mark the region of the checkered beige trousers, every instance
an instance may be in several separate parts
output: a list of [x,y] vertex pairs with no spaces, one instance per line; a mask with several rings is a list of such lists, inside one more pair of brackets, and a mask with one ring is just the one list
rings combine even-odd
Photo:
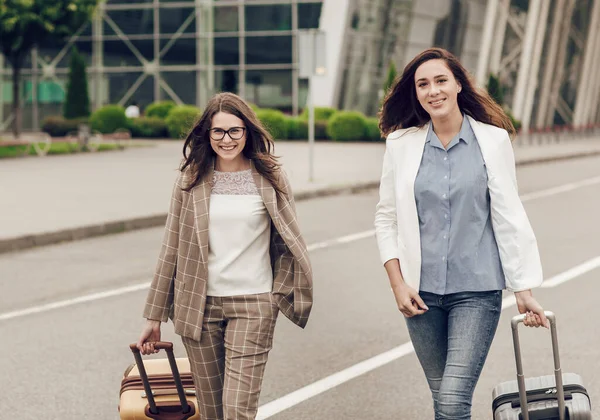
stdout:
[[246,420],[255,419],[263,376],[269,352],[272,347],[273,334],[278,313],[277,304],[271,292],[262,294],[221,297],[207,297],[200,342],[184,336],[182,340],[187,352],[196,389],[200,415],[203,420]]

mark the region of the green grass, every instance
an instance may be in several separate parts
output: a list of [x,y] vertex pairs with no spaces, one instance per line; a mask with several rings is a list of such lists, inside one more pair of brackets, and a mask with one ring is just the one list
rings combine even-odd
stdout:
[[[76,149],[70,143],[60,142],[52,143],[48,152],[48,155],[56,155],[76,153]],[[4,146],[0,145],[0,158],[7,158],[23,156],[26,146]],[[100,144],[98,151],[104,151],[117,150],[119,145],[114,144]],[[31,147],[28,155],[36,155],[35,149]]]

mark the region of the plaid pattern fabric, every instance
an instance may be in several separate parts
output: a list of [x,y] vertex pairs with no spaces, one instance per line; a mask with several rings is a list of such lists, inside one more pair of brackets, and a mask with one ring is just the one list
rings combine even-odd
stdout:
[[202,419],[210,420],[233,419],[239,420],[254,419],[256,415],[263,376],[269,353],[272,347],[273,336],[278,310],[272,293],[263,294],[207,298],[200,342],[183,336],[182,340],[187,352],[196,390],[200,415]]
[[[207,281],[209,208],[213,174],[212,168],[202,182],[188,193],[181,190],[189,181],[189,173],[180,173],[174,187],[163,242],[153,280],[151,284],[143,314],[145,318],[166,322],[170,317],[173,321],[175,333],[199,341],[206,302],[206,291]],[[270,255],[274,272],[273,294],[281,312],[293,322],[301,327],[306,325],[312,306],[312,270],[306,245],[301,235],[297,221],[293,194],[285,173],[281,170],[278,175],[278,183],[284,194],[278,194],[270,183],[260,175],[252,163],[253,178],[272,221]]]

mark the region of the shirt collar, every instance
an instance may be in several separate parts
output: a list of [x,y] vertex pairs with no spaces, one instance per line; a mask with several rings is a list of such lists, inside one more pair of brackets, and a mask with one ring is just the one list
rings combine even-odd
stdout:
[[[466,144],[469,144],[472,138],[472,129],[467,117],[463,113],[463,119],[460,130],[458,134],[459,140],[463,140]],[[443,148],[433,129],[432,123],[430,121],[429,125],[429,129],[428,134],[426,138],[426,143],[431,143],[431,142],[435,136],[437,141],[435,144],[439,147]],[[455,142],[456,137],[449,143],[451,144]]]

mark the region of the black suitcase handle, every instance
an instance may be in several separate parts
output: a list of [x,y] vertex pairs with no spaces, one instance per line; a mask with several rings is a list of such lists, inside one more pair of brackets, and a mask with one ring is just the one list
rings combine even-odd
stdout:
[[[520,401],[522,420],[531,420],[529,414],[527,406],[528,401],[526,392],[525,379],[523,371],[520,344],[518,332],[518,325],[523,322],[525,318],[525,313],[512,318],[511,323],[513,339],[517,373],[517,379]],[[551,335],[554,364],[555,383],[557,392],[558,408],[558,412],[559,420],[565,420],[565,399],[560,361],[556,325],[556,319],[554,313],[550,311],[545,311],[545,314],[550,324],[550,329]]]
[[[133,353],[144,387],[148,403],[146,410],[146,414],[148,417],[160,419],[161,414],[164,414],[165,418],[173,418],[174,411],[172,406],[158,407],[155,401],[142,358],[140,351],[137,347],[137,343],[134,343],[129,346]],[[173,352],[173,343],[169,342],[154,342],[154,348],[158,350],[165,350],[173,376],[181,406],[181,412],[184,416],[179,419],[184,420],[195,414],[195,410],[194,405],[188,403],[182,383],[180,375]]]

